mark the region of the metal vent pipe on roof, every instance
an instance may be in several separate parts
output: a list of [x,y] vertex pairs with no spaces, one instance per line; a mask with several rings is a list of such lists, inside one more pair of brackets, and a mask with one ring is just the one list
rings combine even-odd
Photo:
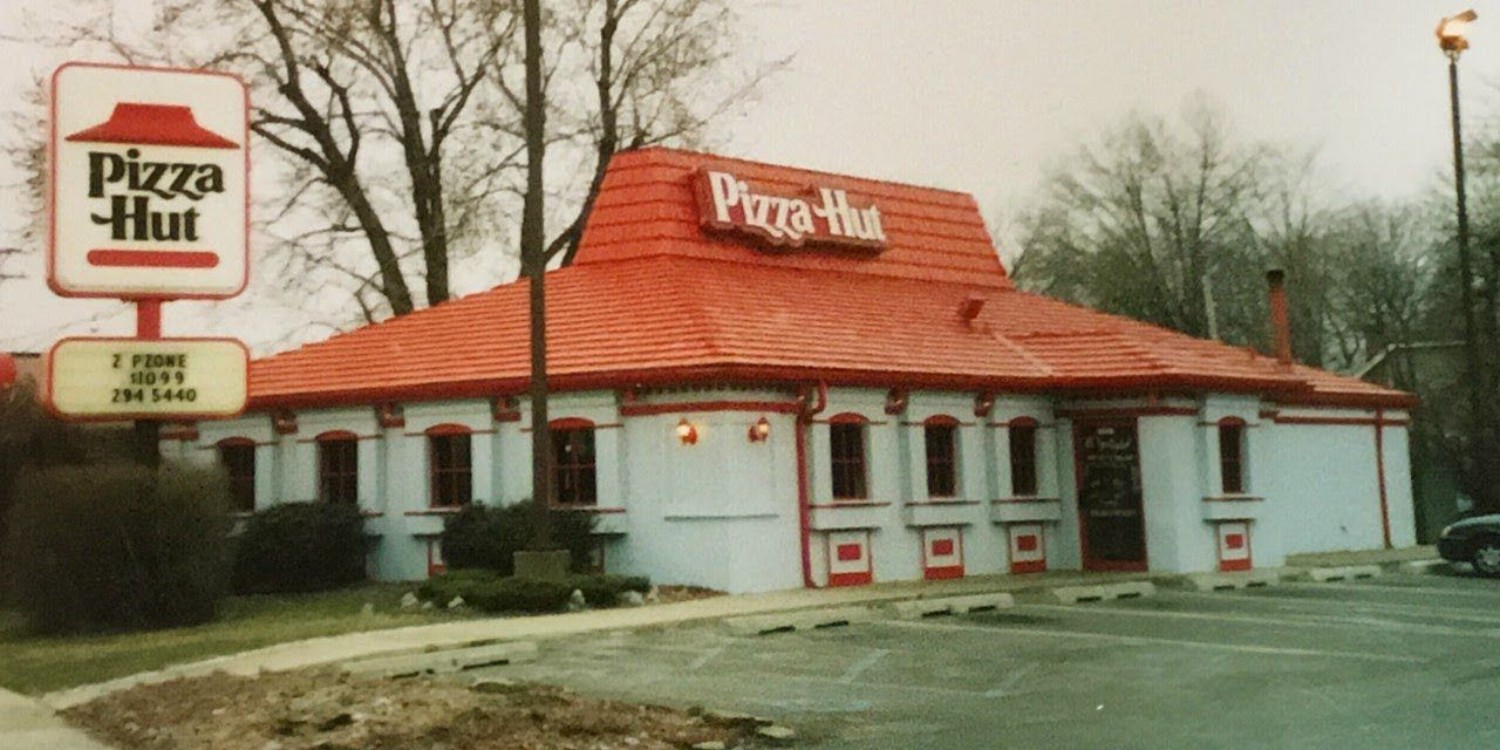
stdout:
[[1276,357],[1281,366],[1290,367],[1293,361],[1291,336],[1287,298],[1284,285],[1285,273],[1283,269],[1273,269],[1267,272],[1268,290],[1271,324]]

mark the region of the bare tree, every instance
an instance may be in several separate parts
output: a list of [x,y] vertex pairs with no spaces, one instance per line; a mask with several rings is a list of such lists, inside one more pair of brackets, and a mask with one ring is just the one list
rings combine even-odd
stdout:
[[1250,220],[1262,203],[1263,175],[1271,150],[1260,144],[1238,144],[1230,138],[1216,111],[1200,103],[1189,109],[1182,124],[1175,127],[1162,120],[1135,116],[1054,172],[1042,203],[1020,219],[1023,252],[1014,274],[1022,285],[1111,312],[1116,312],[1200,336],[1209,336],[1212,319],[1221,338],[1242,344],[1260,340],[1264,318],[1256,314],[1261,266],[1254,250],[1254,234]]
[[[518,252],[517,224],[525,190],[526,101],[518,82],[523,70],[520,0],[159,0],[156,27],[149,41],[120,40],[107,20],[108,0],[75,0],[74,17],[97,20],[51,30],[51,44],[84,47],[131,62],[234,70],[245,77],[252,87],[253,132],[284,158],[268,166],[257,160],[257,185],[276,185],[259,209],[261,239],[278,248],[266,266],[295,285],[297,298],[329,305],[352,298],[363,321],[444,301],[458,291],[496,284]],[[548,258],[570,263],[608,161],[618,150],[656,143],[692,143],[713,117],[740,101],[775,65],[742,76],[728,70],[736,29],[729,0],[570,0],[545,5],[539,30],[548,62],[543,78],[552,126],[543,145],[556,165],[548,184],[560,229],[548,243]]]

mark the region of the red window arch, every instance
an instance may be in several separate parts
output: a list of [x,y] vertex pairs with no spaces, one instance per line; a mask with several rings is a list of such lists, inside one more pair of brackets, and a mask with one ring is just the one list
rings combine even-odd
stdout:
[[859,500],[868,498],[867,452],[866,439],[868,419],[859,414],[845,412],[829,418],[829,441],[832,488],[832,495],[835,500]]
[[927,473],[927,488],[929,497],[955,497],[957,493],[957,454],[958,420],[948,415],[934,415],[923,422],[924,443]]
[[319,500],[327,503],[358,505],[358,436],[353,432],[342,430],[334,430],[321,433],[315,438],[318,454],[319,480]]
[[1008,423],[1009,460],[1011,471],[1011,495],[1018,497],[1036,496],[1039,490],[1036,441],[1038,426],[1037,420],[1029,417],[1018,417]]
[[548,422],[553,454],[553,504],[571,507],[589,507],[598,505],[597,463],[596,452],[596,424],[590,420],[579,418],[564,418]]
[[255,442],[247,438],[233,437],[221,440],[216,444],[220,463],[224,466],[229,478],[230,497],[233,510],[239,512],[253,512],[255,508],[256,470]]
[[1243,494],[1246,490],[1244,467],[1245,420],[1233,417],[1226,417],[1218,421],[1219,452],[1221,475],[1221,486],[1224,494]]
[[472,430],[466,426],[455,424],[440,424],[426,430],[428,447],[430,486],[430,506],[437,508],[456,508],[468,505],[472,500]]

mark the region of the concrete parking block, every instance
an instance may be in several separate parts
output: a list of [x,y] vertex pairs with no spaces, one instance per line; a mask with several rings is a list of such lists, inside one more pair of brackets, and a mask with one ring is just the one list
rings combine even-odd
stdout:
[[876,612],[866,607],[844,607],[826,609],[793,611],[770,615],[742,617],[725,620],[725,624],[734,632],[750,635],[762,635],[799,630],[809,630],[848,625],[858,622],[866,622],[876,619]]
[[429,653],[415,653],[342,663],[341,667],[347,672],[395,678],[423,675],[452,674],[472,669],[516,663],[535,659],[538,647],[534,641],[500,643],[455,650]]
[[1252,570],[1251,571],[1222,573],[1199,573],[1186,576],[1187,581],[1199,591],[1232,590],[1242,590],[1247,588],[1271,586],[1280,582],[1280,575],[1274,570]]
[[1318,582],[1338,581],[1380,577],[1382,570],[1378,565],[1363,565],[1359,566],[1326,567],[1308,569],[1308,578],[1313,581]]
[[1132,581],[1110,584],[1060,587],[1052,589],[1051,593],[1059,601],[1065,604],[1076,604],[1082,602],[1101,601],[1125,598],[1135,598],[1154,595],[1156,591],[1155,585],[1148,581]]
[[1015,603],[1014,598],[1009,592],[977,595],[933,598],[892,603],[891,608],[899,618],[910,619],[942,615],[955,615],[1013,607]]

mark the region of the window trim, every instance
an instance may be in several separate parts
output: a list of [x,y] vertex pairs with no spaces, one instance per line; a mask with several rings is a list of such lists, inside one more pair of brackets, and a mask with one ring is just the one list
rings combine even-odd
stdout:
[[[1017,417],[1006,423],[1009,466],[1010,472],[1010,492],[1012,497],[1038,497],[1040,492],[1040,466],[1038,446],[1039,421],[1031,417]],[[1026,430],[1030,441],[1030,451],[1024,455],[1017,450],[1017,439],[1018,430]],[[1028,479],[1029,487],[1022,486],[1017,482],[1019,476],[1024,476]],[[1025,472],[1018,471],[1018,467],[1025,467]]]
[[[599,507],[598,467],[598,425],[591,420],[575,417],[567,417],[549,421],[548,427],[553,455],[553,473],[549,506],[562,509],[591,509]],[[587,433],[589,437],[589,452],[587,464],[582,461],[564,462],[558,454],[561,447],[559,441],[564,435]],[[577,475],[572,485],[581,489],[586,486],[592,488],[591,497],[568,502],[563,502],[562,493],[564,475],[570,473]],[[588,483],[582,481],[585,470],[590,475]]]
[[[1223,495],[1230,496],[1244,495],[1249,491],[1245,467],[1246,462],[1247,424],[1244,420],[1236,417],[1224,417],[1216,423],[1217,431],[1220,478],[1220,488]],[[1231,443],[1225,441],[1225,432],[1231,430],[1234,434],[1234,439]],[[1229,445],[1233,446],[1232,453],[1225,448]],[[1232,464],[1233,470],[1231,474],[1230,468]],[[1234,482],[1230,481],[1232,475]]]
[[[435,509],[458,509],[473,503],[473,449],[472,436],[475,431],[464,425],[448,423],[431,426],[423,432],[427,445],[429,492],[428,507]],[[452,467],[439,468],[439,452],[437,439],[464,437],[468,445],[468,454],[465,464],[461,469]],[[440,502],[442,494],[441,478],[448,475],[465,477],[467,488],[466,496],[459,499],[455,502]]]
[[[257,444],[253,439],[242,437],[230,437],[219,440],[215,444],[218,459],[228,475],[230,486],[230,499],[233,504],[232,512],[241,513],[253,513],[257,505],[257,478],[258,464],[256,452]],[[237,476],[225,458],[222,450],[226,448],[248,448],[250,460],[248,476]],[[249,507],[245,507],[241,501],[244,490],[240,486],[248,482]]]
[[[359,462],[358,435],[353,432],[345,430],[330,430],[319,434],[313,439],[317,449],[318,502],[334,502],[351,505],[358,507],[360,502],[359,487]],[[338,471],[338,476],[344,481],[352,481],[352,497],[335,499],[329,498],[328,462],[324,451],[332,444],[338,444],[341,449],[352,448],[352,471]]]
[[[832,499],[836,502],[864,502],[870,500],[869,465],[869,451],[868,428],[870,420],[862,415],[851,412],[843,412],[829,418],[829,441],[828,452],[830,463],[830,488]],[[857,458],[858,474],[857,494],[840,495],[838,478],[842,465],[853,465],[853,461],[841,458],[835,454],[834,439],[834,427],[854,426],[858,428],[859,442],[859,454]]]
[[[926,470],[926,479],[927,497],[953,499],[960,496],[960,478],[959,455],[960,421],[949,415],[933,415],[922,422],[923,431],[924,463]],[[932,450],[931,431],[934,427],[948,430],[946,466],[949,492],[940,494],[933,491],[934,469],[935,462]]]

